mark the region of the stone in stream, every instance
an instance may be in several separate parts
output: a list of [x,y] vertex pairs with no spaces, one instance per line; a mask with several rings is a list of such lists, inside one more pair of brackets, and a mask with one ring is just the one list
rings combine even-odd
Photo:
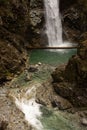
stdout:
[[31,76],[29,75],[27,75],[25,79],[27,81],[31,81]]
[[40,62],[38,62],[39,67],[41,65],[43,64]]
[[31,81],[31,76],[28,71],[29,70],[25,70],[25,81]]
[[28,71],[30,72],[34,72],[38,71],[38,66],[31,66]]

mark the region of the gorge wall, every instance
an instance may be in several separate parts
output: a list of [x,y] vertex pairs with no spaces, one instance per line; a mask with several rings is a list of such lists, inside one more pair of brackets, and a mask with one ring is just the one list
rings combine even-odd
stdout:
[[25,0],[20,2],[19,0],[12,0],[5,1],[7,0],[1,0],[0,3],[0,83],[4,82],[2,81],[10,80],[13,76],[15,74],[18,72],[21,72],[26,65],[27,56],[26,56],[27,54],[25,50],[27,42],[25,38],[26,34],[26,31],[28,27],[30,22],[29,21],[29,1]]
[[[47,44],[47,38],[45,32],[45,20],[44,16],[45,12],[43,0],[0,0],[0,83],[4,82],[2,81],[10,80],[13,75],[23,70],[26,66],[27,57],[27,53],[26,50],[27,50],[29,46],[38,46],[43,45],[43,46]],[[86,10],[87,4],[86,0],[76,0],[78,1],[72,0],[69,1],[65,0],[60,0],[60,9],[63,27],[63,39],[66,40],[73,42],[78,42],[82,41],[87,40],[87,31],[86,33],[87,28],[86,21],[87,23],[87,18],[86,14],[87,12]]]

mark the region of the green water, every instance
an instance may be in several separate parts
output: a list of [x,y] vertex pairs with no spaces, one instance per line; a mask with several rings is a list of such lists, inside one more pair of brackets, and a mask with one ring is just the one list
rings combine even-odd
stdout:
[[75,54],[76,54],[76,50],[74,49],[70,50],[68,50],[68,51],[64,53],[60,52],[55,52],[44,50],[33,50],[30,57],[30,62],[31,64],[35,64],[39,62],[52,65],[56,65],[54,66],[62,64],[67,62],[70,57]]
[[[86,130],[82,128],[81,129],[81,125],[80,127],[79,124],[77,120],[78,120],[78,117],[72,116],[74,115],[61,111],[56,111],[47,109],[49,108],[43,107],[41,109],[42,113],[43,113],[41,118],[40,119],[41,122],[43,126],[43,130]],[[55,66],[63,64],[68,62],[69,58],[73,56],[72,55],[76,54],[76,50],[74,49],[70,50],[65,53],[57,52],[48,51],[44,50],[36,50],[32,51],[30,58],[30,64],[37,64],[39,62],[46,64],[52,65]],[[46,69],[44,67],[43,72],[44,73],[40,72],[39,71],[38,75],[36,73],[35,78],[35,80],[37,76],[38,76],[40,80],[40,77],[47,77],[44,75],[47,75],[48,71],[44,70]]]
[[66,114],[64,111],[64,113],[60,111],[56,111],[50,110],[46,108],[43,107],[41,111],[43,112],[42,118],[41,121],[43,126],[43,130],[84,130],[80,127],[79,126],[77,122],[77,119],[74,118],[76,117],[72,118],[72,115]]
[[[54,111],[53,109],[49,110],[48,108],[44,107],[42,107],[41,110],[43,114],[42,115],[40,119],[41,122],[43,126],[43,130],[86,130],[82,128],[81,127],[77,122],[77,118],[71,114],[61,111]],[[54,65],[54,66],[62,64],[67,62],[70,57],[75,54],[76,54],[76,50],[71,50],[66,53],[53,52],[42,50],[34,50],[36,51],[32,51],[29,62],[31,63],[29,64],[37,64],[39,62],[46,64]],[[33,80],[26,83],[25,78],[25,73],[21,74],[16,82],[16,84],[26,87],[25,86],[32,84],[30,83],[35,81],[34,80],[38,82],[39,82],[39,79],[41,84],[41,81],[45,81],[50,75],[51,71],[51,69],[49,65],[47,66],[49,67],[45,68],[47,65],[43,67],[44,68],[40,70],[42,71],[36,72],[34,73],[32,79]],[[14,83],[13,86],[15,83],[14,81]]]
[[[82,128],[78,125],[76,117],[71,114],[59,111],[49,110],[48,108],[44,107],[41,108],[42,113],[43,113],[41,118],[40,119],[41,122],[43,126],[43,130],[82,130]],[[73,55],[76,54],[76,50],[72,49],[74,50],[70,50],[65,53],[58,52],[54,52],[43,50],[36,50],[32,51],[30,58],[30,64],[37,64],[39,62],[46,64],[49,64],[55,66],[63,64],[68,62],[69,58]],[[47,74],[49,72],[45,70],[45,67],[43,70],[44,73],[40,72],[39,71],[38,75],[36,73],[35,78],[35,80],[37,76],[39,76],[39,80],[41,76],[42,77],[47,77],[43,74]]]

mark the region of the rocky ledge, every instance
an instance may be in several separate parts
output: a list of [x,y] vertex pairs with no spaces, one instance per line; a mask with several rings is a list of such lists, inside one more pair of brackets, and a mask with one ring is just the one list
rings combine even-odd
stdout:
[[77,50],[77,54],[72,56],[70,59],[68,63],[64,68],[64,66],[59,68],[59,67],[52,73],[53,83],[52,82],[53,87],[57,94],[58,94],[67,99],[76,107],[87,107],[87,41],[83,41],[85,42],[82,42]]

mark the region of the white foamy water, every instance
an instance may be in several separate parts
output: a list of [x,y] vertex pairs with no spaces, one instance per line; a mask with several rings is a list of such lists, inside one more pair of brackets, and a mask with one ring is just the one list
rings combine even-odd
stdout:
[[[46,13],[46,32],[48,39],[48,43],[49,47],[63,47],[72,46],[71,43],[65,42],[63,42],[62,35],[62,27],[60,15],[59,10],[59,0],[44,0],[45,7]],[[59,50],[61,49],[57,50],[62,52],[63,51],[65,50],[63,49]]]
[[61,44],[62,42],[62,28],[60,16],[59,11],[59,0],[44,0],[45,4],[46,14],[46,30],[47,28],[46,32],[48,37],[49,46],[50,46],[54,47],[55,45],[55,47]]
[[42,124],[41,123],[38,118],[41,117],[42,113],[41,114],[40,107],[41,105],[36,103],[35,100],[35,92],[36,94],[35,86],[34,86],[26,92],[21,99],[20,97],[18,98],[15,97],[15,103],[20,110],[25,114],[25,121],[26,119],[29,123],[30,124],[36,129],[38,130],[42,130],[43,128]]

